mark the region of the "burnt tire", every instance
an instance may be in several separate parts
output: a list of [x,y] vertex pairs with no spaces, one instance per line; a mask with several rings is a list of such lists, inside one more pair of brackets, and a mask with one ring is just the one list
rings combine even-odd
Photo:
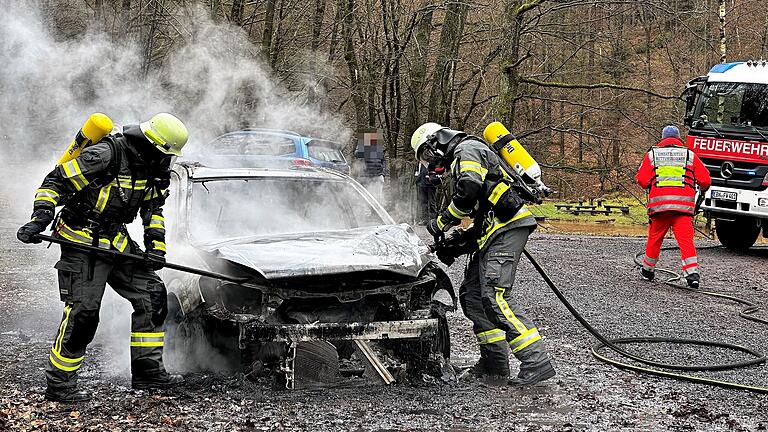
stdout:
[[760,233],[760,227],[754,218],[742,217],[738,217],[733,220],[716,219],[715,229],[719,240],[722,245],[730,250],[741,252],[745,251],[754,245]]

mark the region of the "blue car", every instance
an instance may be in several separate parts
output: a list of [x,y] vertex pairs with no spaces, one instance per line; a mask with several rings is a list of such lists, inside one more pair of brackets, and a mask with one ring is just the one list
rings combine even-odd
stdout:
[[238,131],[226,133],[216,138],[206,146],[206,152],[200,157],[208,166],[215,166],[222,165],[228,167],[238,166],[259,168],[264,167],[283,168],[293,166],[313,166],[333,169],[346,174],[350,173],[350,167],[341,150],[340,144],[332,141],[302,136],[294,132],[282,130],[264,129],[245,129]]

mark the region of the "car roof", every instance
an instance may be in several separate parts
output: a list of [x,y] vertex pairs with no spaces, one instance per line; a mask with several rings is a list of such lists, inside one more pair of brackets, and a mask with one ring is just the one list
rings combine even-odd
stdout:
[[175,166],[186,169],[189,177],[194,180],[207,179],[233,178],[294,178],[343,181],[351,179],[348,176],[333,170],[323,168],[299,166],[290,168],[219,168],[207,167],[197,162],[187,161],[178,161]]
[[293,131],[277,129],[261,128],[248,128],[229,132],[220,135],[212,140],[214,141],[223,137],[231,136],[244,135],[272,135],[284,137],[299,138],[303,137],[298,133]]

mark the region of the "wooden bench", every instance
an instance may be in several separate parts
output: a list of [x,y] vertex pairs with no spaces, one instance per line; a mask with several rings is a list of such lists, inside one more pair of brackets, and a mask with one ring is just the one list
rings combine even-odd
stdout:
[[610,210],[594,209],[572,209],[571,208],[570,213],[577,215],[584,213],[592,215],[610,215]]
[[604,206],[606,210],[611,210],[615,209],[621,211],[621,213],[625,215],[629,215],[630,211],[630,210],[629,206],[615,205],[606,205]]

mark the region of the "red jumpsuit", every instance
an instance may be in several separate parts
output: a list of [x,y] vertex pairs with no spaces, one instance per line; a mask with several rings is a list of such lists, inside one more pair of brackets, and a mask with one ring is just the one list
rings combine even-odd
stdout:
[[707,169],[698,157],[690,150],[686,148],[680,139],[672,137],[662,140],[647,153],[636,175],[636,181],[640,186],[649,190],[647,207],[650,221],[645,256],[643,260],[643,269],[653,271],[657,263],[662,243],[667,231],[671,228],[680,249],[683,273],[687,276],[698,273],[698,264],[693,238],[694,233],[693,220],[695,205],[695,184],[704,192],[711,184],[711,178]]

